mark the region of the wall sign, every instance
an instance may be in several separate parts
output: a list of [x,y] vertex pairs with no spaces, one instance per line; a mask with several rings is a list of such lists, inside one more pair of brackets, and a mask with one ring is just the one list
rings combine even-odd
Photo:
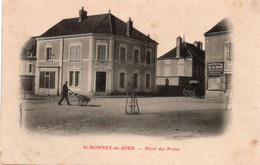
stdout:
[[224,73],[224,62],[210,62],[212,63],[208,63],[207,66],[207,74],[210,75],[220,75]]

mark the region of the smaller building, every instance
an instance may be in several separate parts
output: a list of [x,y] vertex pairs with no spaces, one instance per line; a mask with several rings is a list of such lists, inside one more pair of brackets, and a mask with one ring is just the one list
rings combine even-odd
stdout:
[[217,94],[222,94],[228,91],[231,89],[231,85],[232,61],[234,55],[232,47],[231,35],[232,29],[231,23],[229,19],[225,18],[219,22],[213,27],[204,34],[206,42],[205,49],[205,58],[206,66],[205,71],[206,75],[205,79],[206,89],[206,95]]
[[21,89],[23,93],[32,94],[34,94],[35,82],[35,76],[36,58],[36,41],[34,37],[31,37],[25,44],[22,50],[20,58],[21,62],[20,60],[19,72]]
[[157,59],[157,79],[156,77],[157,92],[162,95],[183,95],[182,92],[184,88],[188,85],[190,80],[195,80],[199,81],[204,84],[205,53],[202,49],[202,42],[198,41],[195,41],[194,44],[188,43],[181,40],[183,39],[179,36],[176,41],[176,47],[171,50]]

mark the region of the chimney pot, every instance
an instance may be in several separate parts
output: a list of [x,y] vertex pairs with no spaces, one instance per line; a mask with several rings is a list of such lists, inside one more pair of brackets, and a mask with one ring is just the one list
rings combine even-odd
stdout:
[[202,50],[202,42],[198,41],[195,41],[194,44],[198,49]]
[[182,41],[182,39],[179,35],[179,37],[177,37],[176,42],[176,58],[180,58],[180,54]]
[[84,10],[84,8],[83,6],[81,10],[79,10],[79,18],[78,22],[80,22],[84,21],[87,17],[87,11]]
[[132,33],[133,25],[133,20],[132,22],[131,17],[129,17],[129,20],[127,22],[127,36],[130,37]]

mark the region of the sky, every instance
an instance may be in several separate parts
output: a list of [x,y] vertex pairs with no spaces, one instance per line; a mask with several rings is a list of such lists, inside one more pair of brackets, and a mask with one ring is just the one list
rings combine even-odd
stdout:
[[176,46],[176,37],[185,35],[185,42],[193,43],[195,40],[203,42],[203,48],[205,39],[203,34],[224,18],[228,16],[227,3],[224,1],[211,1],[197,0],[196,2],[187,0],[136,0],[132,1],[124,0],[76,0],[53,1],[43,0],[36,0],[38,1],[28,0],[21,1],[15,0],[11,0],[7,2],[13,1],[13,5],[7,10],[12,11],[16,11],[14,15],[10,14],[8,21],[15,19],[18,21],[14,22],[10,22],[10,27],[18,25],[22,28],[18,29],[16,28],[12,30],[20,30],[16,32],[19,38],[18,45],[23,45],[30,36],[39,36],[61,20],[67,18],[78,17],[78,13],[82,5],[89,15],[108,13],[109,9],[112,11],[110,12],[125,22],[131,17],[134,27],[145,34],[150,34],[150,37],[159,43],[158,48],[157,57],[159,57]]

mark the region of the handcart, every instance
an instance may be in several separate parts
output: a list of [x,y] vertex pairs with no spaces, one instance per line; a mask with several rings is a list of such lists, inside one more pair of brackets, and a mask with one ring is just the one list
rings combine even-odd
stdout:
[[91,98],[87,97],[88,96],[81,95],[72,91],[73,90],[70,90],[72,94],[78,98],[78,105],[85,106],[90,102]]

